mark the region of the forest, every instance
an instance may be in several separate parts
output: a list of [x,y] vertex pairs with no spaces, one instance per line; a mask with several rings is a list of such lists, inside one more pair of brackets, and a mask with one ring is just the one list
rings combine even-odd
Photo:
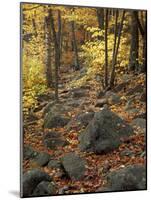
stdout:
[[21,60],[22,94],[22,115],[23,123],[22,132],[23,142],[22,147],[23,151],[21,167],[22,169],[22,195],[23,197],[104,192],[139,190],[146,190],[146,105],[147,97],[146,93],[147,53],[147,11],[126,9],[86,7],[56,5],[27,3],[21,3]]

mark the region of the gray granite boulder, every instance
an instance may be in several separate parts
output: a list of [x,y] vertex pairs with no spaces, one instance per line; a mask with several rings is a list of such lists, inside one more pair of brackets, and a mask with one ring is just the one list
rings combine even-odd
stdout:
[[44,181],[43,181],[39,183],[34,190],[32,194],[32,196],[38,197],[39,195],[39,197],[44,196],[52,195],[56,194],[56,187],[54,182]]
[[64,137],[62,137],[62,135],[60,133],[56,132],[49,132],[45,135],[44,136],[43,141],[45,146],[50,149],[56,149],[57,147],[64,146],[68,144]]
[[111,187],[111,191],[120,191],[137,190],[145,190],[146,188],[146,168],[145,166],[137,165],[131,165],[124,168],[120,169],[116,171],[111,172],[107,177],[107,181],[109,186],[110,189]]
[[63,158],[62,156],[61,162],[62,160],[62,165],[65,171],[69,177],[73,180],[80,180],[84,177],[86,169],[85,167],[86,163],[86,161],[85,161],[76,154],[72,152],[73,153],[67,153]]
[[30,170],[24,173],[23,178],[23,197],[33,196],[32,195],[32,194],[34,190],[39,183],[43,181],[52,181],[52,178],[46,173],[38,169],[33,169],[31,170]]
[[122,142],[122,139],[126,138],[133,134],[133,130],[131,126],[129,125],[116,114],[112,112],[108,109],[103,109],[103,110],[95,114],[93,119],[79,137],[80,144],[79,146],[82,151],[85,151],[90,152],[90,151],[94,152],[98,154],[102,153],[106,153],[119,147],[119,146]]

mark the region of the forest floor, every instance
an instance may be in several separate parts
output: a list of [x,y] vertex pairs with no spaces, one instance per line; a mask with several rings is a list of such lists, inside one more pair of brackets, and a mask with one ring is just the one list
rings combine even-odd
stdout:
[[[78,100],[79,102],[78,106],[71,106],[71,109],[68,110],[63,114],[72,120],[70,128],[66,126],[59,128],[46,129],[43,127],[44,121],[44,110],[47,104],[54,100],[43,99],[45,100],[40,100],[39,105],[40,109],[32,114],[35,119],[24,120],[24,144],[32,147],[36,152],[45,152],[51,155],[58,160],[68,152],[75,152],[82,158],[87,161],[85,176],[82,180],[78,181],[62,176],[60,169],[52,169],[45,166],[40,168],[52,177],[58,188],[57,193],[60,193],[60,189],[66,187],[65,195],[66,194],[96,192],[106,184],[106,173],[111,172],[120,168],[133,164],[145,164],[146,160],[146,156],[145,151],[146,147],[145,143],[145,135],[139,127],[134,128],[135,134],[130,137],[128,141],[124,141],[118,148],[108,153],[99,155],[91,152],[89,153],[80,151],[78,137],[85,126],[79,126],[79,123],[75,119],[79,114],[91,112],[97,112],[101,110],[101,108],[96,106],[98,99],[98,91],[100,88],[100,82],[88,80],[83,88],[84,93],[85,94],[78,98],[71,97],[70,92],[74,89],[69,88],[70,82],[74,77],[77,77],[79,72],[72,72],[72,77],[64,73],[60,74],[61,79],[59,84],[64,86],[59,91],[59,104],[65,107],[69,105],[69,101],[73,103]],[[146,102],[141,101],[141,96],[139,94],[128,96],[127,93],[133,88],[138,85],[145,87],[145,75],[143,74],[133,75],[135,74],[129,74],[129,80],[126,85],[126,87],[118,92],[114,92],[120,97],[120,101],[118,104],[108,105],[111,111],[115,112],[119,116],[125,120],[129,124],[131,124],[132,120],[143,113],[146,115]],[[52,130],[61,133],[65,137],[68,142],[68,145],[51,150],[47,148],[43,143],[43,137],[47,132]],[[25,172],[30,169],[37,167],[39,167],[29,159],[23,159],[23,171]],[[128,110],[125,109],[130,98],[133,99]],[[124,81],[122,78],[118,78],[118,84]],[[129,150],[130,154],[123,154],[121,153]],[[108,166],[107,172],[104,170],[105,166]]]

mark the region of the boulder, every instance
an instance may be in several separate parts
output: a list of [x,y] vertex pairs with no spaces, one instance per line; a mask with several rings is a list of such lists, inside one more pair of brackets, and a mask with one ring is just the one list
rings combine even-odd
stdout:
[[32,194],[37,185],[42,181],[50,181],[48,182],[52,181],[52,178],[46,173],[38,169],[34,169],[30,170],[24,173],[23,178],[23,197],[33,196],[32,195]]
[[112,105],[120,103],[120,96],[113,92],[109,91],[107,91],[105,95],[105,96],[107,99],[109,104]]
[[67,141],[63,138],[65,137],[62,137],[60,133],[54,132],[50,132],[46,134],[43,139],[44,143],[45,146],[50,149],[56,149],[57,147],[61,147],[67,145]]
[[47,112],[50,116],[51,113],[51,115],[56,114],[63,114],[71,109],[70,108],[69,106],[64,106],[66,105],[62,106],[62,104],[65,102],[63,101],[56,103],[54,100],[53,102],[49,102],[45,108],[44,109],[43,114],[45,115]]
[[41,181],[43,182],[40,182],[34,190],[32,194],[32,196],[38,197],[39,195],[39,197],[44,196],[52,195],[56,194],[56,187],[54,182],[45,181]]
[[62,165],[65,171],[69,177],[73,180],[80,180],[84,177],[86,169],[85,167],[86,163],[86,161],[85,161],[76,154],[72,152],[71,153],[67,153],[63,158],[62,156],[61,162],[62,160]]
[[68,123],[70,119],[60,114],[56,114],[51,112],[49,112],[46,116],[44,120],[44,128],[52,128],[63,127]]
[[35,152],[31,146],[25,145],[23,151],[23,158],[26,159],[32,159],[37,156],[38,153],[36,151]]
[[49,102],[45,107],[43,111],[45,115],[47,113],[51,110],[51,109],[55,107],[55,101],[53,101]]
[[69,131],[76,127],[76,130],[80,130],[82,127],[83,126],[87,126],[89,122],[93,119],[94,115],[94,112],[91,111],[89,112],[82,113],[72,118],[70,122],[68,123],[66,127],[68,131]]
[[50,159],[50,155],[44,152],[41,152],[31,161],[37,164],[38,166],[42,167],[47,165]]
[[50,160],[48,164],[48,168],[60,169],[61,167],[61,163],[57,160]]
[[93,118],[95,113],[93,112],[88,112],[80,114],[77,118],[78,122],[82,125],[87,126],[89,123]]
[[111,187],[111,191],[120,191],[137,190],[145,190],[146,188],[146,170],[145,166],[137,165],[131,165],[124,168],[120,169],[116,171],[111,172],[107,177],[107,181],[108,183],[110,189]]
[[129,136],[133,134],[133,130],[131,126],[129,125],[116,114],[112,112],[108,109],[106,108],[99,112],[95,113],[94,117],[92,120],[83,132],[82,132],[79,137],[80,143],[79,148],[83,151],[91,152],[90,151],[100,154],[101,153],[105,153],[117,148],[122,143],[122,139]]

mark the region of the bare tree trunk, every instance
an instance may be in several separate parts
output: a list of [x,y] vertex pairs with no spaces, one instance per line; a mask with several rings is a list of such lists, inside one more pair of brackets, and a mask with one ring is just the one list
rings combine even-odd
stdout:
[[108,9],[106,9],[105,18],[105,59],[104,74],[104,79],[105,87],[109,86],[108,85],[108,36],[107,38],[108,34]]
[[118,10],[116,10],[115,15],[115,19],[114,34],[114,44],[112,58],[112,68],[110,82],[110,87],[112,87],[113,83],[111,82],[115,81],[113,79],[115,78],[113,78],[115,75],[115,56],[116,50],[117,40],[118,26]]
[[47,85],[48,87],[52,87],[53,85],[52,79],[52,75],[51,60],[51,33],[50,20],[50,16],[49,16],[45,18],[45,32],[46,48],[46,75]]
[[97,15],[99,28],[102,30],[104,29],[104,8],[97,8]]
[[133,71],[138,69],[138,55],[139,41],[139,37],[138,26],[137,22],[136,17],[138,18],[138,11],[133,11],[131,17],[131,43],[130,54],[129,65],[129,69]]
[[123,27],[124,18],[125,14],[125,11],[123,11],[120,25],[118,32],[117,40],[116,44],[117,43],[116,47],[114,47],[115,49],[114,56],[112,62],[112,68],[110,80],[110,87],[112,88],[114,86],[115,74],[115,70],[117,59],[118,51],[120,43],[121,35]]
[[[142,54],[143,60],[143,65],[141,71],[144,72],[146,71],[147,67],[147,13],[145,10],[145,20],[144,24],[140,24],[142,23],[140,21],[137,13],[133,13],[135,14],[135,18],[137,22],[138,28],[142,36],[143,40],[143,56]],[[143,19],[142,20],[143,22]]]
[[62,28],[61,19],[61,12],[62,11],[58,10],[58,31],[57,38],[59,50],[59,56],[58,54],[59,60],[59,65],[60,67],[61,57],[61,32]]
[[73,46],[75,59],[75,70],[79,70],[80,68],[79,62],[78,51],[76,39],[75,32],[75,25],[74,21],[71,21],[71,28],[72,34],[73,44],[72,42]]
[[54,20],[51,9],[49,11],[50,18],[50,22],[52,30],[53,37],[54,41],[55,53],[55,99],[58,100],[58,71],[60,63],[59,58],[60,58],[59,51],[59,46],[58,44],[56,30],[55,32]]

